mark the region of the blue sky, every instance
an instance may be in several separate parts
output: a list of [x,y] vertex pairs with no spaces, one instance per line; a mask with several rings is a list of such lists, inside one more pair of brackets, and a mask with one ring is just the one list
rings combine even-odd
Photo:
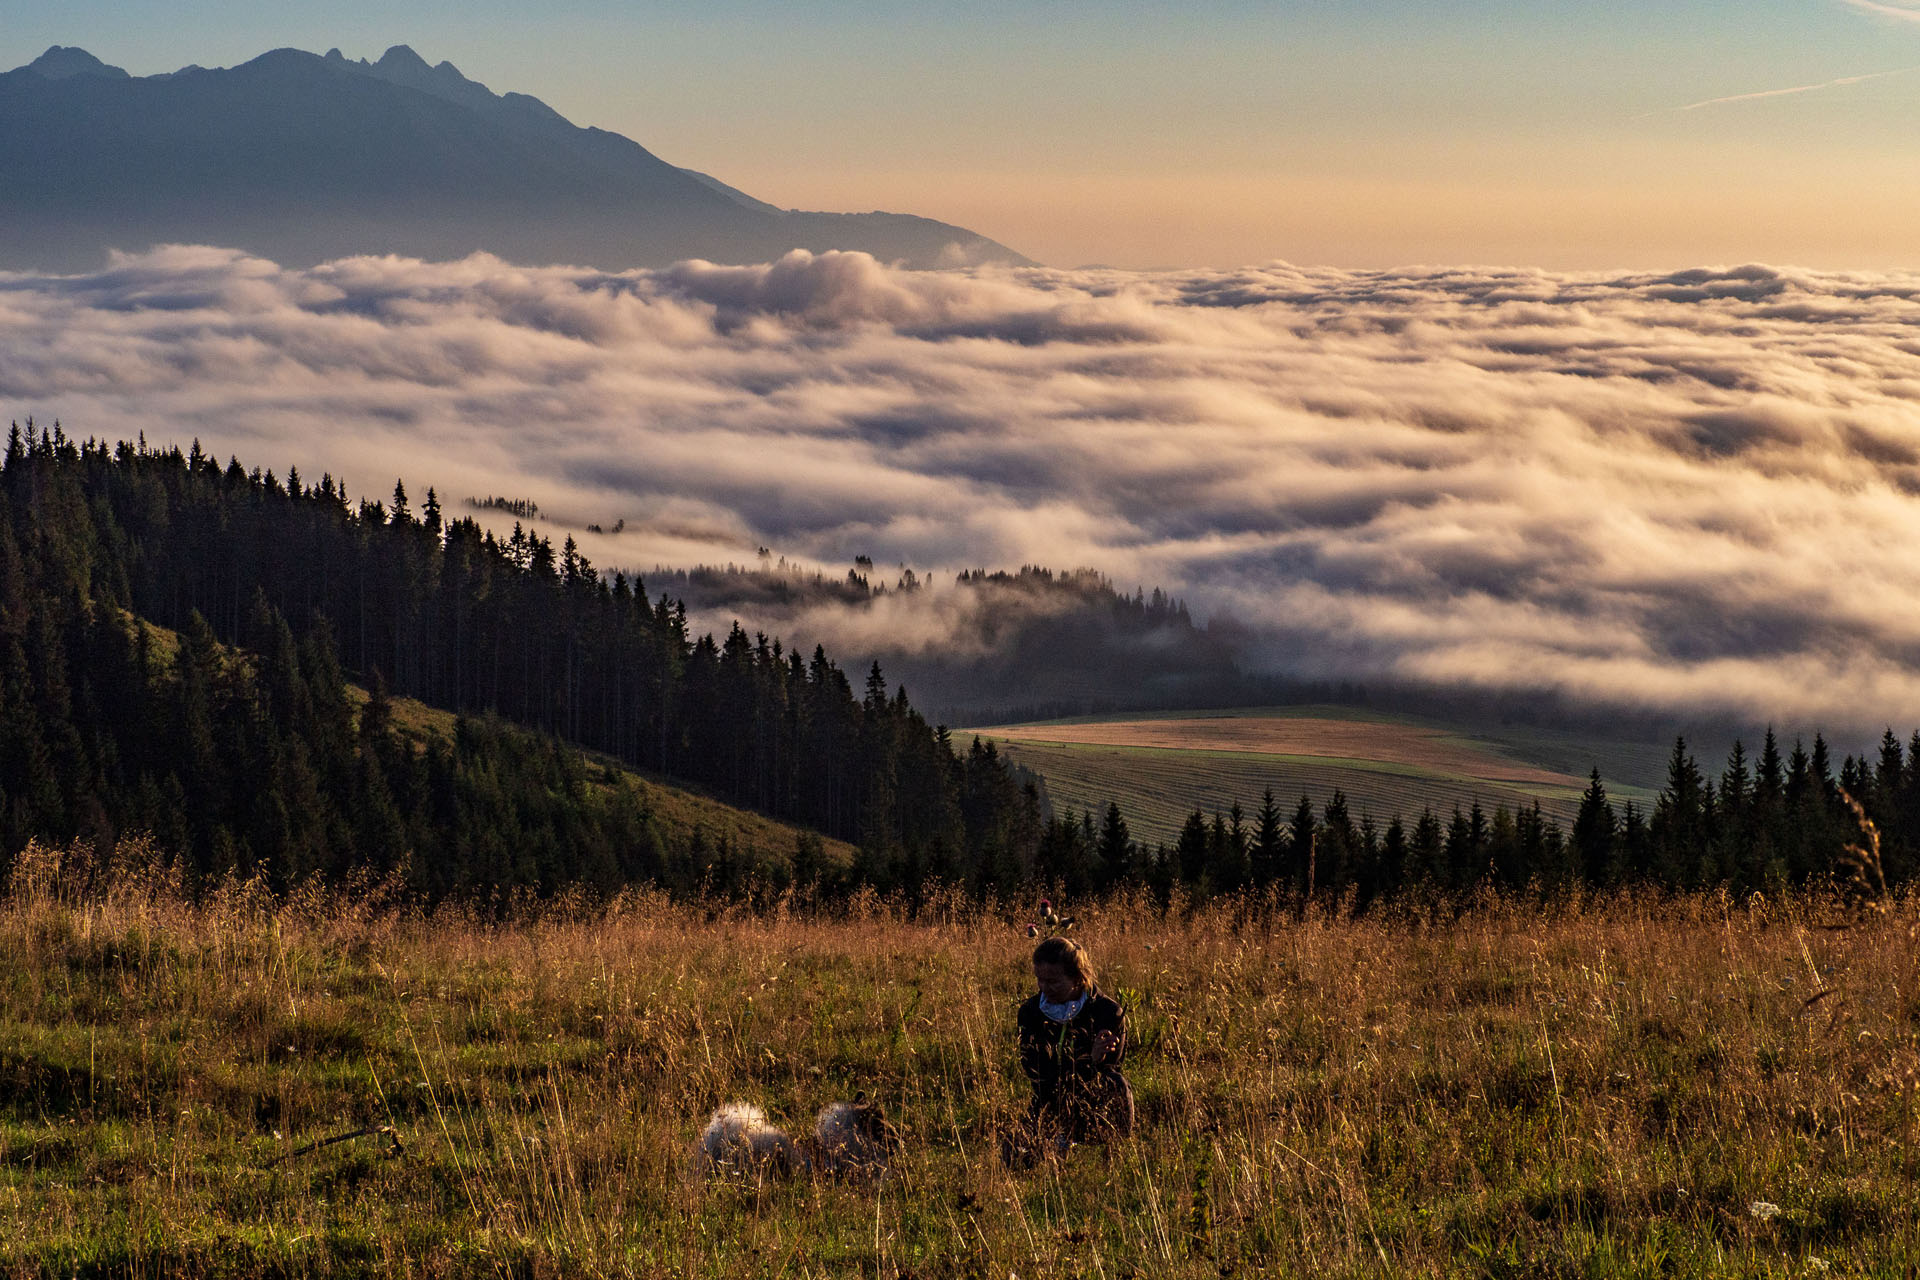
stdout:
[[228,66],[280,45],[372,57],[399,42],[495,87],[535,94],[579,123],[605,126],[781,205],[908,210],[963,223],[1054,264],[1221,265],[1278,258],[1353,266],[1469,260],[1572,268],[1651,267],[1761,259],[1821,266],[1920,266],[1920,146],[1920,4],[1910,0],[1758,0],[1705,3],[1211,3],[781,4],[720,0],[699,7],[576,1],[535,14],[524,3],[322,0],[291,14],[218,0],[73,0],[59,6],[16,6],[0,26],[0,64],[19,65],[52,43],[77,44],[140,75],[193,63]]

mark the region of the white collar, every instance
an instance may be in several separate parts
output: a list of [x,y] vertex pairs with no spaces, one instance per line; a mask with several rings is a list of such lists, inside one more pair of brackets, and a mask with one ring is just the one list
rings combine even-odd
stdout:
[[1040,1011],[1050,1020],[1063,1023],[1069,1022],[1079,1014],[1091,996],[1093,990],[1088,986],[1076,999],[1063,1003],[1050,1002],[1043,993],[1038,996]]

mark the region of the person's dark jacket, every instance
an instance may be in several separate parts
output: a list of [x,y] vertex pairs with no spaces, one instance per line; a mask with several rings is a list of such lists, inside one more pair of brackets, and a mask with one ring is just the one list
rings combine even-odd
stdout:
[[[1053,1021],[1041,1012],[1039,994],[1030,997],[1018,1008],[1017,1023],[1021,1067],[1034,1088],[1036,1102],[1044,1107],[1054,1101],[1064,1084],[1070,1087],[1121,1081],[1120,1066],[1127,1048],[1124,1009],[1095,988],[1077,1015],[1066,1023]],[[1098,1066],[1091,1061],[1093,1040],[1100,1031],[1112,1031],[1119,1044]]]

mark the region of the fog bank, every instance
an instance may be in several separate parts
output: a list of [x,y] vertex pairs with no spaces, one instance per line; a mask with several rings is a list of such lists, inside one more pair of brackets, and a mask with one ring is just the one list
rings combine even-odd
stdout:
[[[533,500],[603,568],[757,561],[759,549],[837,573],[865,554],[879,577],[1031,563],[1099,568],[1121,587],[1164,585],[1203,618],[1224,611],[1256,630],[1258,663],[1289,675],[1550,691],[1573,701],[1867,729],[1920,719],[1920,275],[1825,275],[1759,266],[1630,277],[1464,269],[1349,272],[1275,265],[1230,272],[894,271],[858,254],[795,255],[761,267],[680,266],[632,273],[520,268],[484,256],[447,264],[357,258],[296,271],[220,249],[172,247],[72,277],[0,276],[0,411],[62,421],[71,434],[202,443],[251,465],[343,476],[356,494],[436,487],[445,505],[488,493]],[[888,600],[886,625],[937,647],[950,604],[935,590]],[[807,625],[829,642],[874,622],[810,610]]]

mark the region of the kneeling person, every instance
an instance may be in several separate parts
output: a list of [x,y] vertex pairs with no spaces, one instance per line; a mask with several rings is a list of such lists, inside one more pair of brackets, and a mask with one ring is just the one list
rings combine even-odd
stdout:
[[1041,1143],[1062,1152],[1073,1142],[1102,1142],[1131,1134],[1134,1121],[1133,1093],[1120,1068],[1126,1051],[1125,1012],[1117,1002],[1097,990],[1092,963],[1084,947],[1064,937],[1049,937],[1036,948],[1031,959],[1037,991],[1018,1008],[1017,1027],[1021,1066],[1033,1089],[1026,1140],[1008,1145],[1013,1159],[1029,1158]]

